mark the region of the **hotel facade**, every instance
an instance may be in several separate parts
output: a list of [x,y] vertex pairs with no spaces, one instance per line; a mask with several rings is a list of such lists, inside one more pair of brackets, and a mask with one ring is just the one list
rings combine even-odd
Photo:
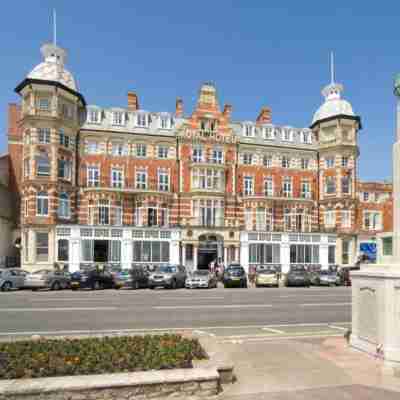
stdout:
[[44,60],[15,88],[21,99],[20,104],[10,104],[8,133],[10,188],[17,198],[17,231],[21,238],[21,264],[24,269],[31,270],[53,267],[54,263],[67,264],[70,271],[75,271],[84,263],[116,263],[127,269],[133,264],[181,263],[189,269],[206,268],[213,259],[226,263],[239,262],[245,267],[262,264],[280,264],[284,273],[294,264],[346,265],[354,263],[359,253],[360,240],[373,241],[377,233],[391,230],[391,184],[359,182],[357,164],[359,155],[358,140],[361,122],[349,102],[341,98],[342,85],[333,82],[323,89],[324,101],[313,117],[309,127],[278,126],[272,123],[271,109],[263,107],[254,121],[237,121],[233,119],[231,105],[220,106],[215,85],[208,83],[201,85],[194,110],[186,114],[182,99],[177,99],[174,112],[147,111],[141,107],[137,93],[128,92],[126,107],[103,108],[87,104],[72,75],[65,67],[66,51],[52,44],[44,44],[41,49]]

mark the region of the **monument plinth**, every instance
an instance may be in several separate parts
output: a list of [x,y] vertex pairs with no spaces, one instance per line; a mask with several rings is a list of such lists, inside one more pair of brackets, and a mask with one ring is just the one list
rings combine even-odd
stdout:
[[397,101],[396,141],[393,146],[393,260],[393,264],[388,265],[362,266],[360,271],[355,271],[351,274],[352,280],[352,332],[350,340],[351,346],[366,352],[372,355],[381,357],[384,361],[384,365],[392,370],[400,370],[400,73],[395,80],[394,91]]

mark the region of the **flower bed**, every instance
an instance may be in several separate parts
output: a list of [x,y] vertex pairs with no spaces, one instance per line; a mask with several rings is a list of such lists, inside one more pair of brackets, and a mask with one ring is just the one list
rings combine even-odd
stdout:
[[35,341],[19,341],[8,343],[0,343],[0,379],[34,378],[126,372],[157,370],[177,368],[193,368],[192,361],[208,358],[197,339],[188,339],[178,335],[171,335],[154,335],[92,338],[80,339],[42,339]]

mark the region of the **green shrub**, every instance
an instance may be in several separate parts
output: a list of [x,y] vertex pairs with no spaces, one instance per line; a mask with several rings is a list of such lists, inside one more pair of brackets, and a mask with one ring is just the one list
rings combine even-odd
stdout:
[[7,343],[0,343],[0,379],[34,378],[73,375],[82,375],[153,370],[179,368],[192,368],[192,360],[197,359],[205,359],[207,355],[197,340],[184,338],[179,335],[159,335],[110,337],[79,339],[41,339],[37,341],[18,341]]

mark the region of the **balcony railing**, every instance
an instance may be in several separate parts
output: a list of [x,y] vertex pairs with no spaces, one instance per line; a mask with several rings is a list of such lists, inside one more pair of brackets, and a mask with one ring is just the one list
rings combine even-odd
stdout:
[[271,195],[271,193],[260,192],[256,192],[249,194],[244,193],[246,192],[242,192],[242,196],[248,198],[264,198],[273,200],[276,199],[297,200],[301,200],[310,201],[314,200],[313,195],[312,193],[302,193],[301,192],[299,196],[296,196],[292,193],[288,193],[281,191],[274,191]]

